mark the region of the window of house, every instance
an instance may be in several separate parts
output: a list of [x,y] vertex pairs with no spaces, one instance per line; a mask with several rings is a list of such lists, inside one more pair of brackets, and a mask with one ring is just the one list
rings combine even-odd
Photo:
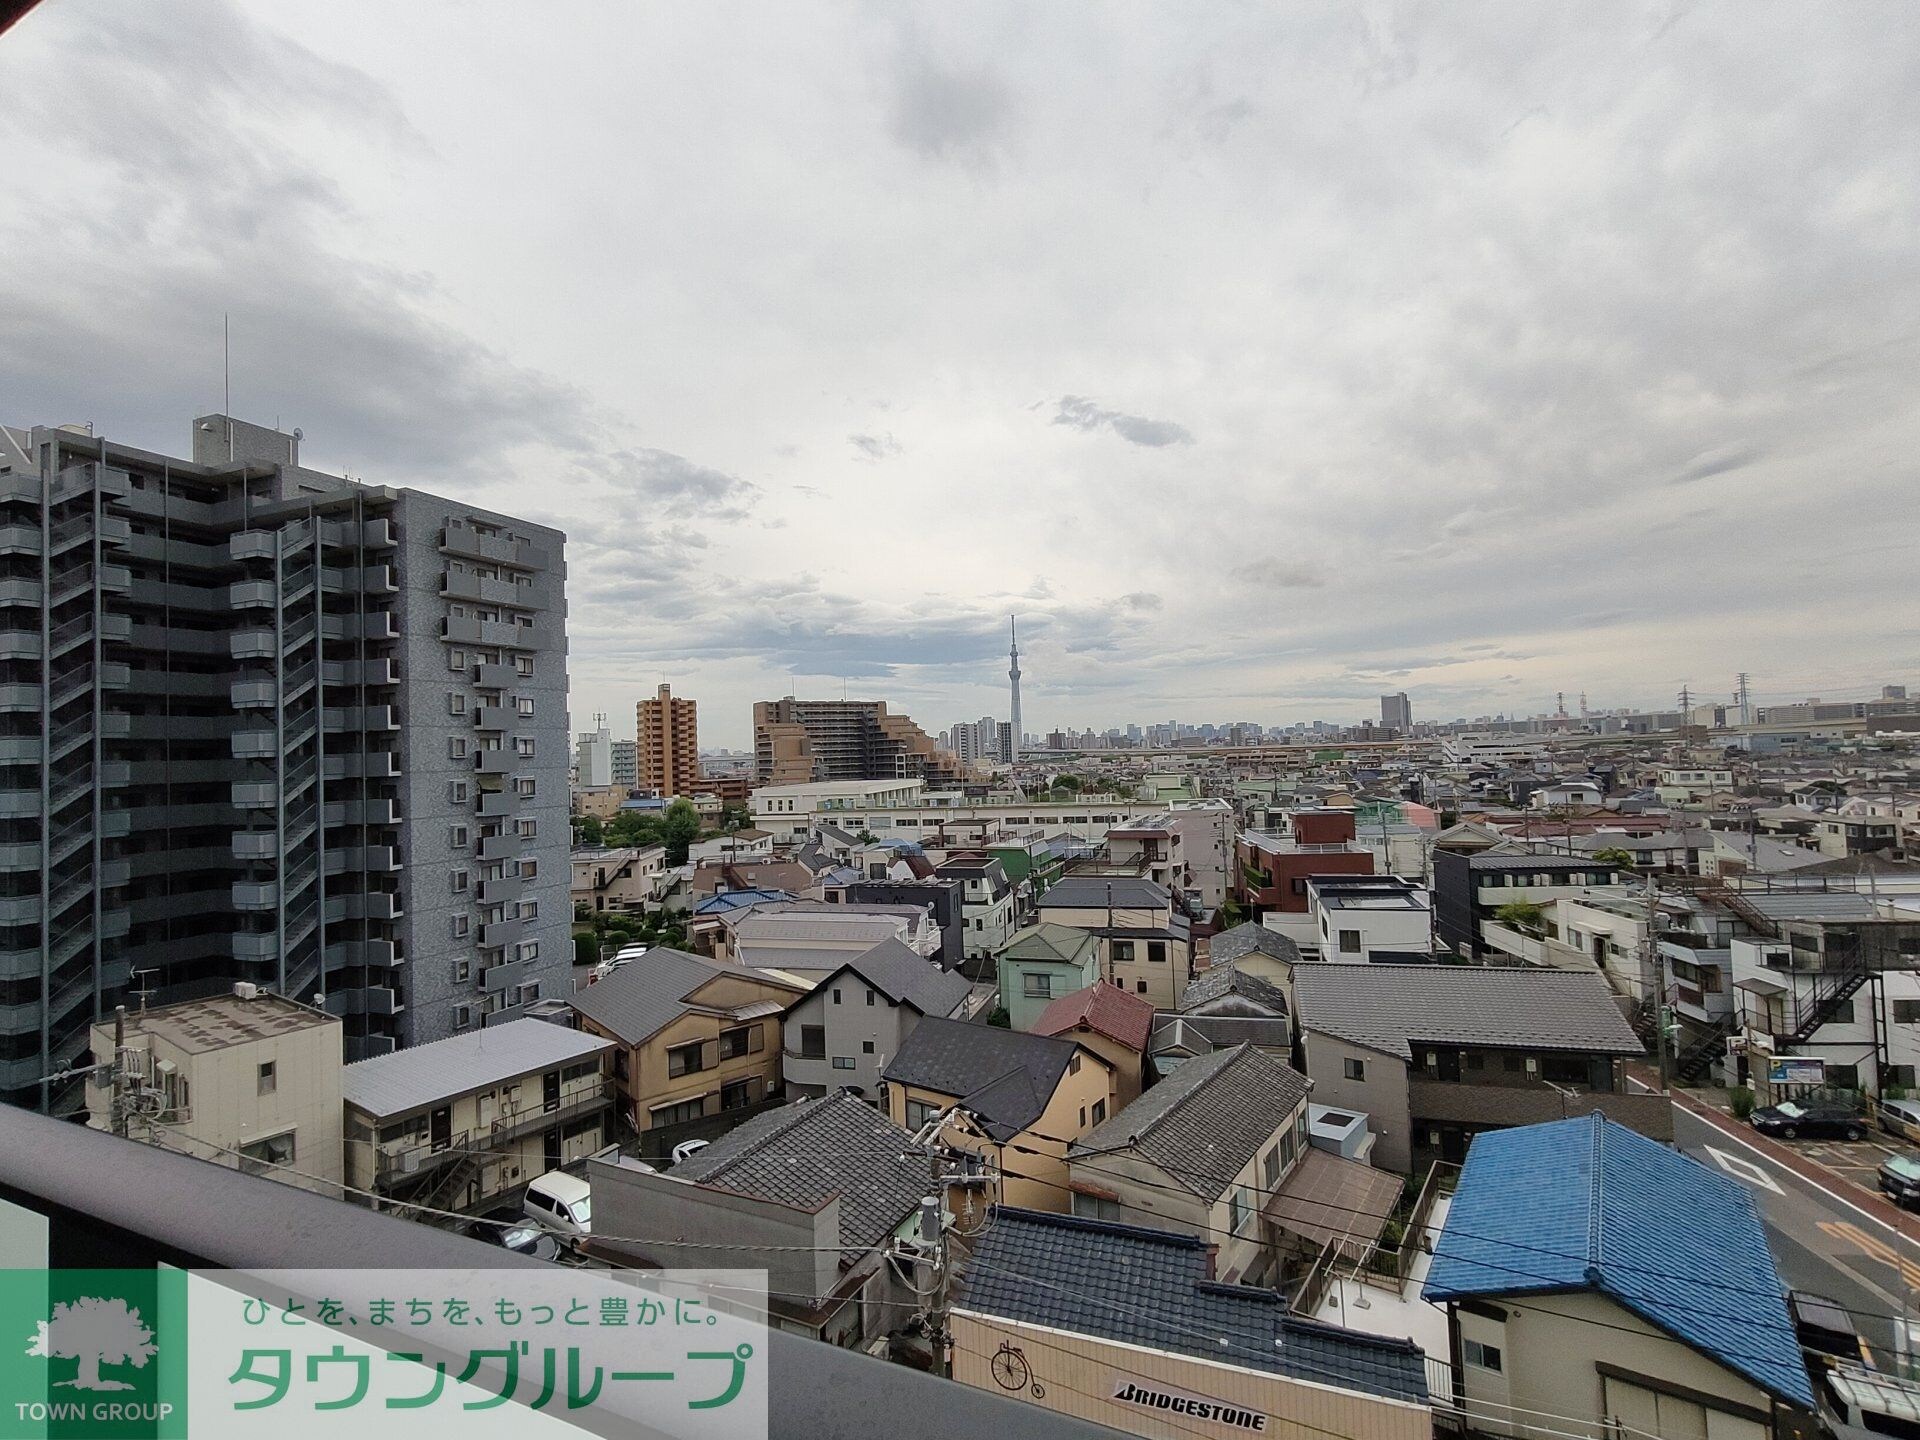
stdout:
[[1143,995],[1147,993],[1147,984],[1145,980],[1138,980],[1136,984],[1137,993]]
[[1093,1103],[1091,1114],[1092,1123],[1097,1125],[1103,1122],[1107,1116],[1107,1102],[1102,1099]]
[[239,1147],[240,1167],[244,1173],[261,1174],[274,1167],[292,1165],[296,1158],[295,1134],[290,1132],[245,1143]]
[[1167,944],[1163,941],[1149,941],[1147,945],[1147,958],[1150,963],[1165,963],[1167,959]]
[[1361,954],[1361,931],[1342,929],[1339,936],[1339,948],[1341,954]]
[[1834,1004],[1827,1023],[1832,1024],[1852,1024],[1855,1020],[1855,1001],[1850,997]]
[[679,1124],[700,1118],[704,1113],[705,1096],[677,1103],[651,1108],[649,1114],[651,1124],[656,1127]]
[[831,992],[831,1000],[834,1005],[840,1005],[842,1002],[842,990],[838,987],[834,987]]
[[1081,1067],[1081,1057],[1077,1052],[1070,1057],[1069,1068],[1069,1074],[1079,1074]]
[[1364,1081],[1366,1077],[1365,1060],[1355,1057],[1346,1057],[1343,1062],[1344,1077],[1349,1080]]
[[669,1077],[701,1072],[705,1067],[703,1061],[703,1047],[700,1041],[669,1048],[667,1052]]
[[1462,1345],[1463,1359],[1467,1365],[1495,1372],[1502,1372],[1502,1351],[1497,1347],[1472,1340],[1463,1340]]
[[720,1107],[723,1111],[741,1108],[754,1103],[757,1077],[748,1077],[722,1085],[720,1093]]
[[800,1054],[801,1058],[825,1058],[825,1037],[824,1026],[804,1025],[801,1028],[801,1043]]
[[1829,1063],[1826,1068],[1826,1084],[1841,1089],[1859,1089],[1859,1079],[1858,1066],[1851,1064],[1842,1065]]
[[749,1027],[739,1026],[722,1030],[719,1035],[718,1046],[719,1059],[724,1060],[746,1056],[749,1052],[750,1034]]
[[1134,959],[1134,941],[1116,940],[1111,943],[1111,953],[1114,963],[1131,963]]
[[862,1053],[869,1055],[876,1053],[874,1041],[868,1040],[862,1042]]
[[264,1096],[274,1094],[277,1088],[277,1073],[276,1062],[260,1062],[257,1072],[257,1095]]
[[1023,995],[1032,998],[1049,998],[1051,994],[1051,975],[1044,972],[1028,972],[1023,975]]
[[930,1102],[910,1098],[905,1105],[905,1125],[910,1130],[916,1130],[925,1125],[939,1113],[939,1107]]
[[1503,1056],[1503,1070],[1509,1073],[1518,1073],[1524,1069],[1526,1056],[1516,1053],[1508,1053]]
[[835,1056],[832,1060],[832,1068],[836,1070],[846,1070],[850,1071],[856,1069],[856,1062],[854,1058],[849,1056]]
[[1263,1158],[1262,1174],[1265,1187],[1271,1191],[1278,1183],[1281,1171],[1279,1147],[1276,1145],[1268,1150]]
[[876,1005],[876,992],[870,988],[865,991],[865,998],[867,1006],[872,1007]]

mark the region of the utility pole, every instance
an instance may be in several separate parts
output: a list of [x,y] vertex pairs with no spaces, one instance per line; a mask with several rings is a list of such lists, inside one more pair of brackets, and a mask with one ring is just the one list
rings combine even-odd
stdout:
[[932,1374],[950,1378],[951,1294],[954,1265],[954,1224],[946,1203],[951,1189],[957,1185],[969,1191],[990,1186],[994,1177],[988,1174],[981,1155],[943,1143],[940,1138],[948,1121],[959,1111],[954,1107],[930,1117],[915,1134],[909,1153],[924,1153],[929,1163],[929,1189],[921,1204],[917,1238],[903,1244],[903,1257],[912,1261],[920,1305],[915,1318],[927,1338]]
[[128,1136],[126,1093],[126,1007],[122,1004],[115,1007],[114,1043],[110,1095],[110,1119],[112,1132],[124,1138]]
[[1645,943],[1654,974],[1654,1011],[1659,1089],[1664,1094],[1670,1089],[1669,1039],[1667,1027],[1668,1013],[1665,958],[1656,938],[1656,916],[1657,894],[1654,876],[1650,871],[1646,878],[1646,916]]

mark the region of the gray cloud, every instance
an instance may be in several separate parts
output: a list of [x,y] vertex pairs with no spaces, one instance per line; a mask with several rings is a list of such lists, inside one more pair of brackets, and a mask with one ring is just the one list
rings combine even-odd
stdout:
[[609,484],[670,516],[702,515],[708,518],[738,518],[745,513],[743,505],[759,492],[757,487],[731,474],[698,464],[669,451],[642,448],[593,457],[589,463]]
[[901,446],[890,433],[873,434],[858,433],[847,436],[858,458],[870,462],[876,462],[901,452]]
[[1763,458],[1764,452],[1753,446],[1725,446],[1704,451],[1697,455],[1670,480],[1669,484],[1682,485],[1703,480],[1744,468]]
[[958,161],[975,168],[995,161],[1013,134],[1016,108],[1013,93],[1003,77],[984,61],[963,60],[949,48],[911,34],[903,45],[893,68],[893,86],[887,128],[896,142],[930,161]]
[[1109,430],[1133,444],[1154,448],[1177,444],[1191,444],[1194,438],[1186,428],[1173,422],[1153,420],[1098,406],[1094,401],[1085,397],[1069,395],[1059,399],[1052,423],[1084,431]]

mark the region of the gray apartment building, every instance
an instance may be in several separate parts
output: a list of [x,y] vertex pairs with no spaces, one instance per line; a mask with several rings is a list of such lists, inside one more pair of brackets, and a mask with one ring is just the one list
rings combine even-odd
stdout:
[[194,421],[191,461],[133,449],[71,427],[0,428],[0,1100],[64,1111],[82,1103],[79,1083],[42,1080],[85,1060],[89,1024],[139,989],[159,1001],[215,992],[243,979],[340,1015],[349,1062],[515,1017],[543,993],[563,993],[570,973],[563,535],[422,492],[362,484],[302,468],[293,436],[211,414]]

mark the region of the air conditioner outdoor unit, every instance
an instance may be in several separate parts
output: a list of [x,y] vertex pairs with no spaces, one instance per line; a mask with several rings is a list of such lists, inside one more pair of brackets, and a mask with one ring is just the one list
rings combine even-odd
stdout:
[[233,987],[233,994],[235,998],[245,1001],[250,1001],[258,998],[260,991],[256,984],[249,982],[236,982]]

